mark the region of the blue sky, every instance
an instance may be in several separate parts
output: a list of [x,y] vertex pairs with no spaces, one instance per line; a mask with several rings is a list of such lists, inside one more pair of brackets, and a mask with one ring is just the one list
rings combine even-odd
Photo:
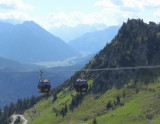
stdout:
[[107,25],[108,26],[113,25],[117,25],[121,24],[129,18],[139,18],[144,19],[145,22],[153,21],[158,22],[160,22],[160,0],[0,0],[0,19],[3,20],[13,20],[22,22],[26,20],[32,20],[44,27],[44,28],[49,29],[55,26],[67,25],[70,26],[75,26],[79,24],[88,24],[103,23]]

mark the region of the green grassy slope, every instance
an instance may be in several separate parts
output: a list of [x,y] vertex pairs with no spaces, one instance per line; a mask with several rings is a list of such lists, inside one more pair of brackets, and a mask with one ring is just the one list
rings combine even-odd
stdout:
[[[58,98],[54,104],[52,101],[52,97],[46,100],[41,101],[37,104],[36,104],[35,108],[37,112],[35,112],[33,108],[32,108],[24,113],[25,117],[30,118],[29,123],[30,124],[70,124],[74,123],[81,124],[85,123],[88,124],[92,124],[94,118],[96,117],[98,124],[117,124],[123,122],[121,123],[128,124],[159,124],[160,122],[160,105],[159,107],[160,99],[160,78],[159,78],[155,80],[156,81],[149,83],[151,84],[146,85],[141,82],[137,83],[136,87],[135,89],[133,81],[129,81],[131,82],[123,87],[124,88],[119,89],[113,88],[105,93],[103,94],[86,94],[81,104],[76,108],[72,111],[69,110],[69,106],[71,102],[72,97],[68,90],[65,92],[63,91],[58,94]],[[68,109],[68,110],[67,114],[63,118],[60,114],[56,116],[56,112],[57,111],[53,110],[53,105],[58,112],[65,104],[67,105]],[[120,104],[115,106],[113,101],[117,101],[117,96],[120,96]],[[113,107],[109,109],[105,107],[110,100]],[[38,113],[36,118],[32,120],[31,117],[32,117],[37,113]],[[125,98],[123,97],[123,93],[125,89]],[[72,93],[75,95],[75,91]]]

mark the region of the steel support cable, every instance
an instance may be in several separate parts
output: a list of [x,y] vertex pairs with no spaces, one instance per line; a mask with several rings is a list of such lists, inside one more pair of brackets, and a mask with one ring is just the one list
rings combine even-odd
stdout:
[[[116,70],[114,71],[119,70],[124,70],[139,69],[147,69],[160,68],[160,65],[153,65],[149,66],[143,66],[129,67],[120,67],[110,68],[106,68],[92,69],[88,69],[74,70],[46,70],[43,72],[79,72],[88,71],[86,72],[91,71],[112,71]],[[39,74],[39,70],[33,71],[16,71],[12,70],[14,71],[10,70],[0,70],[0,72],[8,72],[23,73],[37,73],[38,72]]]

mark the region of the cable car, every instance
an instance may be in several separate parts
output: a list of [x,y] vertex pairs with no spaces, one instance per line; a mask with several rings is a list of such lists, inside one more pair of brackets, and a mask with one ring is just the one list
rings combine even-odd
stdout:
[[86,80],[82,79],[77,79],[79,80],[76,80],[75,84],[75,88],[77,92],[87,92],[88,88],[88,84]]
[[43,71],[40,71],[40,79],[38,85],[38,91],[41,93],[46,93],[50,92],[51,87],[50,82],[49,80],[45,79],[43,79],[42,75]]

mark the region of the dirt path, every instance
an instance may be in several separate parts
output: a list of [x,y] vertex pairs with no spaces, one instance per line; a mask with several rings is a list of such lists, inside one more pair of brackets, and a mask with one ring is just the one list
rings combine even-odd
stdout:
[[24,120],[23,124],[27,124],[28,122],[29,121],[25,119],[23,115],[12,115],[13,120],[11,124],[14,124],[15,121],[18,116],[22,117],[20,118]]

